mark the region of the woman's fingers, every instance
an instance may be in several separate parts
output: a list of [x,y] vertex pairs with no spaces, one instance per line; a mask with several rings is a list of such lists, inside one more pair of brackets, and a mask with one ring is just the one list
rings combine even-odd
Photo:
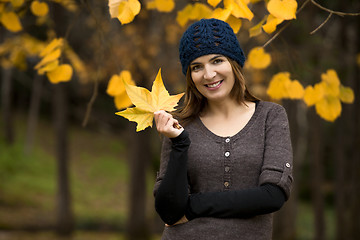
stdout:
[[183,130],[178,123],[179,122],[175,119],[174,119],[172,115],[162,110],[154,113],[154,117],[156,125],[157,131],[162,134],[170,138],[179,136]]

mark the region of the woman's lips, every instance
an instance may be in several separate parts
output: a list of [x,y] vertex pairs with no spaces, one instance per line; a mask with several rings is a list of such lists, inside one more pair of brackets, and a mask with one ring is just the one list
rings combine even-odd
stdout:
[[221,80],[210,84],[206,84],[205,86],[210,89],[217,89],[219,86],[220,88],[220,86],[223,81],[224,80]]

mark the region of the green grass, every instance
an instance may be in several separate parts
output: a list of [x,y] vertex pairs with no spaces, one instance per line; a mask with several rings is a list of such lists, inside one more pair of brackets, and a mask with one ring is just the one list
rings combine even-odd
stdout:
[[[77,127],[69,129],[69,159],[70,179],[73,208],[77,226],[84,229],[99,228],[109,226],[113,229],[123,228],[127,212],[127,187],[128,177],[127,164],[124,155],[125,147],[120,137],[104,133],[98,133]],[[24,137],[25,127],[22,122],[16,122],[16,142],[12,145],[8,145],[0,138],[0,229],[13,229],[25,227],[36,227],[55,225],[56,201],[56,160],[54,156],[55,143],[51,124],[46,122],[40,122],[38,134],[33,149],[29,155],[24,155]]]

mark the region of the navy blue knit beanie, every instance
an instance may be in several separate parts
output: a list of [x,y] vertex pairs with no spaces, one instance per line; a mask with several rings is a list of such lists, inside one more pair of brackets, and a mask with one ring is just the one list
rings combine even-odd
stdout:
[[235,35],[232,28],[226,22],[216,19],[203,19],[192,24],[184,33],[180,41],[179,50],[180,59],[182,66],[182,72],[186,75],[188,67],[193,60],[204,55],[213,54],[220,54],[235,60],[242,68],[245,61],[245,56]]

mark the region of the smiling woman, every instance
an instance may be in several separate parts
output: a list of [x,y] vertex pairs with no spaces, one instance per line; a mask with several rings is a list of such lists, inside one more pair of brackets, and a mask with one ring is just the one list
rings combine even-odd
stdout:
[[[292,151],[287,116],[284,108],[277,104],[258,100],[247,90],[244,77],[242,73],[245,57],[234,32],[228,24],[216,19],[203,19],[190,26],[185,32],[180,42],[180,58],[183,72],[186,76],[187,85],[183,106],[173,115],[164,111],[155,112],[155,120],[158,132],[165,136],[162,149],[160,168],[154,188],[155,209],[166,224],[161,240],[196,240],[226,239],[231,240],[240,239],[249,240],[271,240],[272,226],[272,213],[280,209],[289,196],[292,182]],[[178,129],[173,125],[179,121],[182,127]]]

